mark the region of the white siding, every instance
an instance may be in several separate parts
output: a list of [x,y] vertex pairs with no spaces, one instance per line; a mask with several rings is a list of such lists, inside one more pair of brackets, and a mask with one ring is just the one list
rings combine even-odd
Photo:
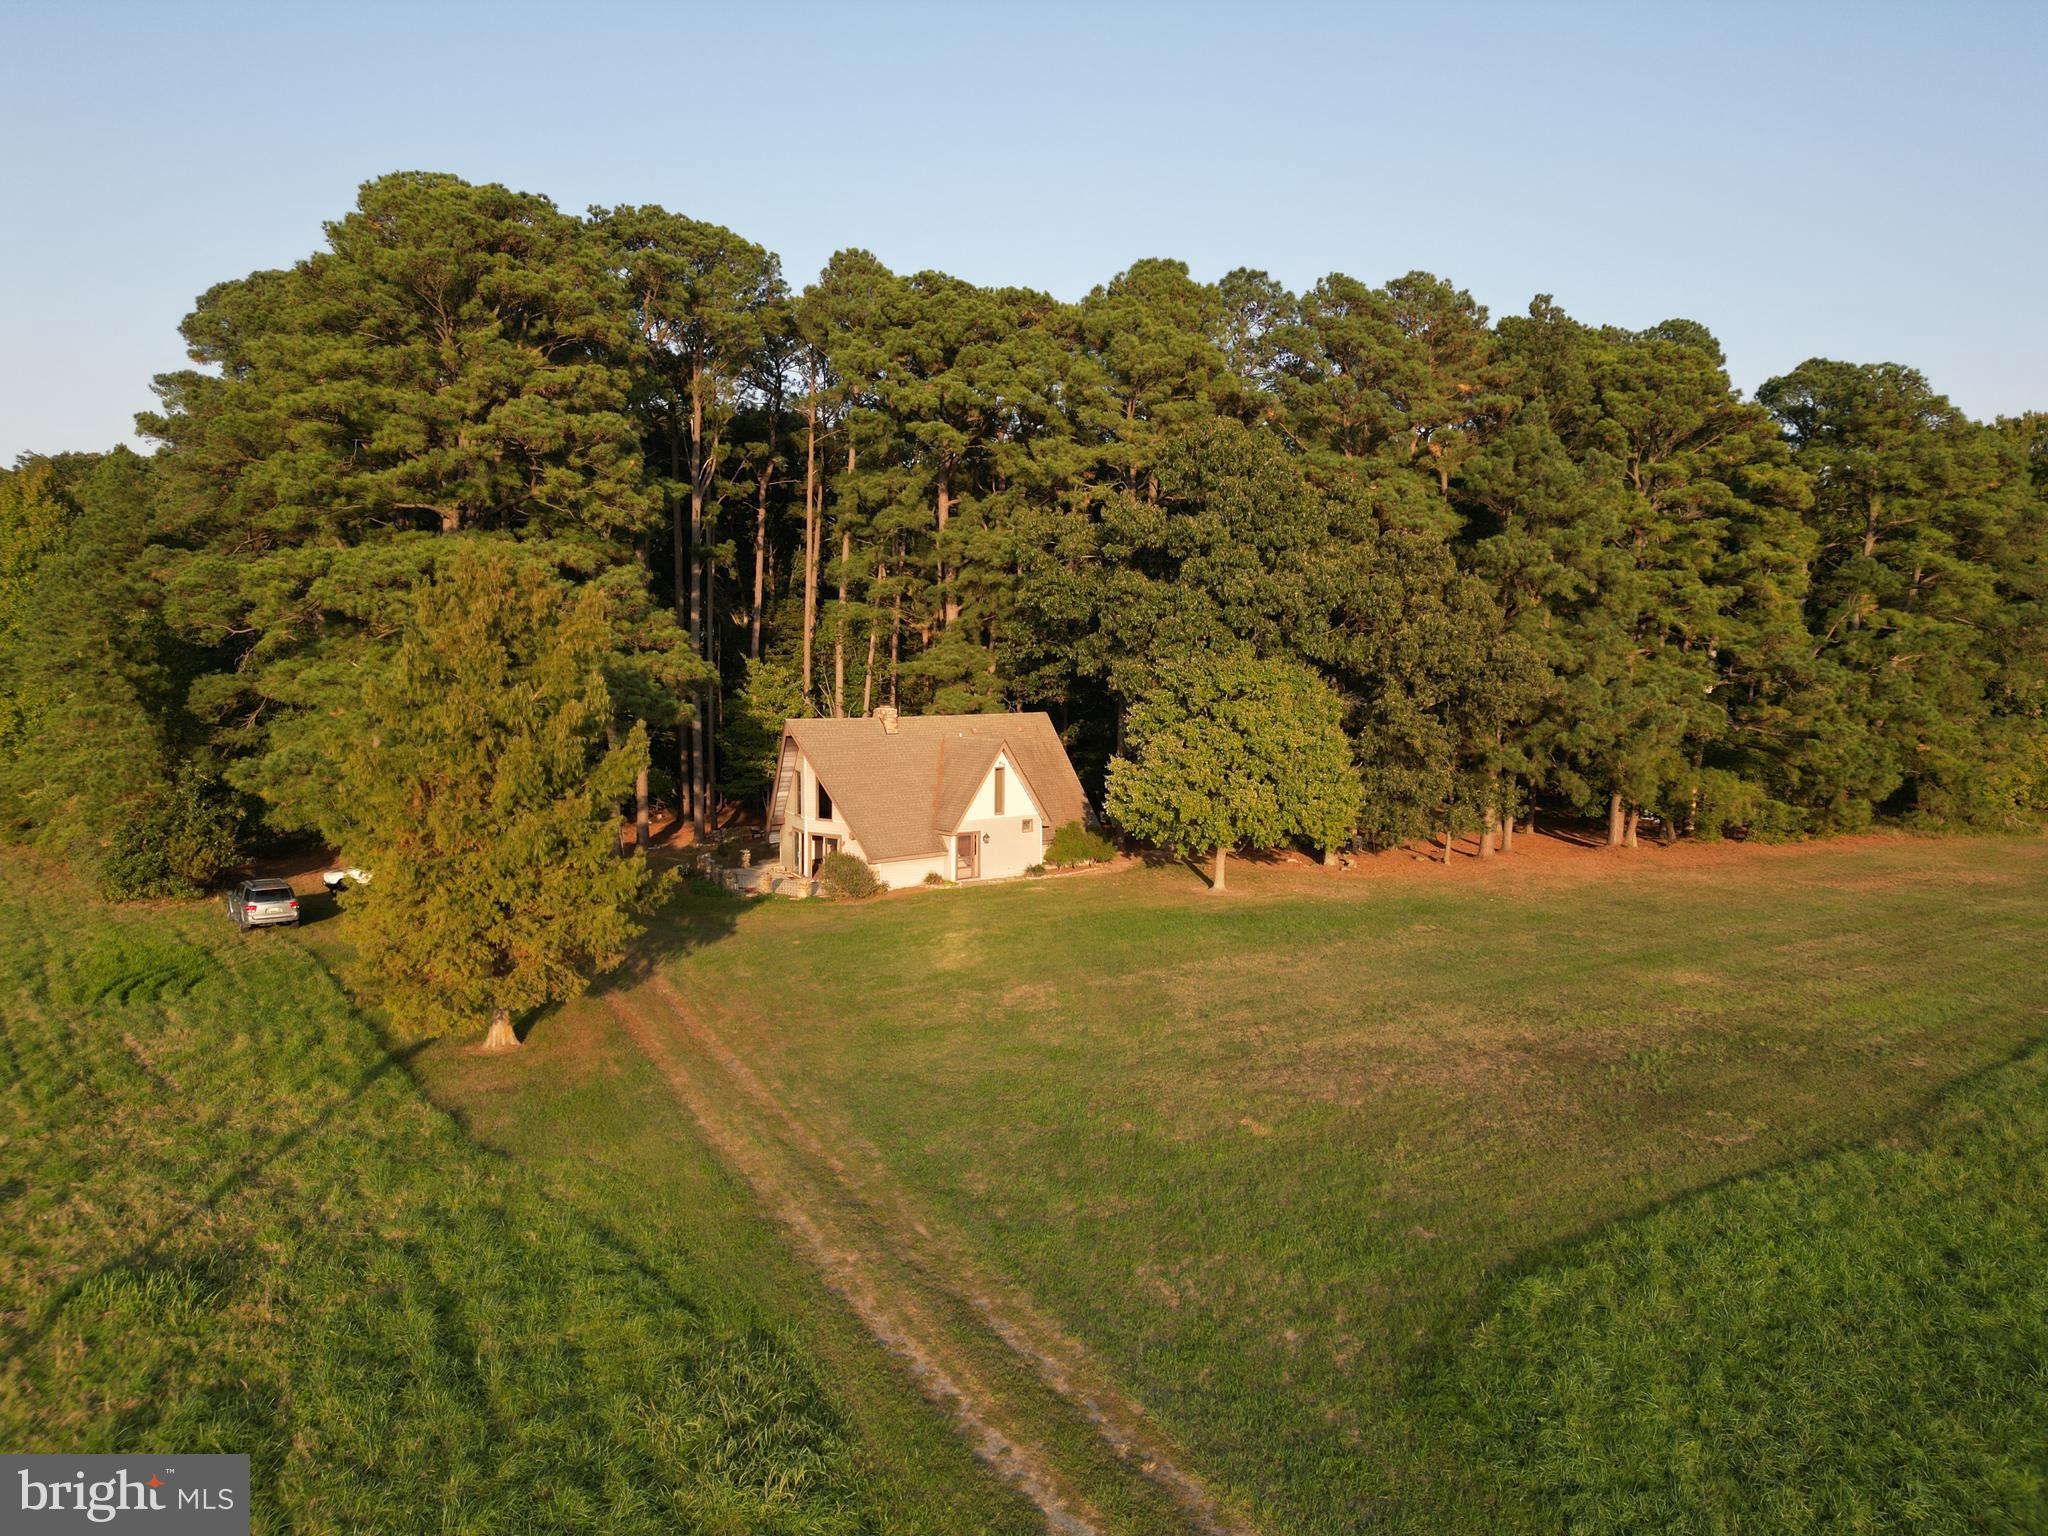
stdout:
[[935,855],[895,859],[875,863],[874,867],[878,876],[886,886],[892,889],[902,889],[923,884],[929,874],[937,874],[943,879],[949,879],[951,874],[949,859],[944,855]]
[[821,835],[838,838],[843,851],[861,852],[835,801],[830,817],[820,819],[816,814],[818,782],[814,768],[807,756],[799,754],[796,803],[788,808],[781,847],[783,862],[807,876],[816,872],[809,864],[809,837]]
[[[1043,818],[1023,779],[1005,751],[998,759],[973,796],[957,831],[963,835],[971,834],[981,837],[979,880],[1016,877],[1044,860]],[[994,780],[996,767],[1005,771],[1005,808],[1002,816],[995,814]],[[957,847],[949,839],[948,857],[951,861]]]

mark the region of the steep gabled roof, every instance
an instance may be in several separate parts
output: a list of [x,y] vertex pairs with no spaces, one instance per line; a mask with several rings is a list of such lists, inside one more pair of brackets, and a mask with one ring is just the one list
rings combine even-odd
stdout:
[[1007,750],[1050,828],[1086,818],[1085,794],[1047,714],[1034,712],[1021,714],[903,717],[892,734],[879,719],[793,719],[786,723],[785,734],[808,759],[839,813],[871,861],[940,853],[1000,752]]

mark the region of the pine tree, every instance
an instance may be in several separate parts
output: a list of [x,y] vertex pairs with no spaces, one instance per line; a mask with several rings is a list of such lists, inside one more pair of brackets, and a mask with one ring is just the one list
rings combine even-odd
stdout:
[[618,807],[646,758],[646,733],[636,725],[618,745],[606,744],[614,707],[603,674],[612,645],[603,597],[594,587],[573,591],[509,549],[470,545],[418,594],[391,666],[366,686],[369,734],[349,751],[345,782],[356,852],[373,877],[347,897],[363,959],[384,984],[388,1006],[401,1031],[416,1038],[488,1023],[487,1049],[517,1045],[513,1016],[571,995],[621,959],[654,889],[645,861],[616,853]]

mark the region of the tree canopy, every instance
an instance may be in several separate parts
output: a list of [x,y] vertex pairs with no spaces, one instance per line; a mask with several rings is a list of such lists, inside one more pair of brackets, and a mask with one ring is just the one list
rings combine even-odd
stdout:
[[308,831],[366,854],[344,777],[429,590],[470,544],[488,543],[528,577],[602,595],[607,731],[649,740],[649,769],[627,793],[707,830],[721,800],[761,796],[778,715],[1045,708],[1098,793],[1176,685],[1221,658],[1313,680],[1334,709],[1362,786],[1342,836],[1375,845],[1501,828],[1532,806],[1605,818],[1617,844],[1650,816],[1671,836],[1820,834],[1888,819],[1925,827],[2029,826],[2048,803],[2048,431],[2041,416],[1972,422],[1905,364],[1812,360],[1745,397],[1706,327],[1679,317],[1637,331],[1574,318],[1545,296],[1498,320],[1447,277],[1326,275],[1299,293],[1252,269],[1206,280],[1171,258],[1141,259],[1073,302],[840,252],[794,293],[772,252],[716,224],[646,204],[567,214],[539,195],[404,172],[370,182],[304,260],[209,289],[183,327],[194,366],[158,379],[161,409],[140,419],[157,452],[27,461],[0,480],[0,778],[13,831],[104,859],[129,814],[241,838]]

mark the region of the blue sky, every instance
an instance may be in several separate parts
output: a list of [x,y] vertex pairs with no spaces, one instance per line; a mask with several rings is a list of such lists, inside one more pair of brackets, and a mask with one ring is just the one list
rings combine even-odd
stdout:
[[1636,326],[1683,314],[1713,328],[1745,390],[1811,355],[1909,362],[1977,416],[2048,406],[2048,3],[1685,5],[939,5],[218,5],[0,0],[7,61],[0,106],[0,455],[105,446],[127,435],[154,373],[182,364],[176,322],[210,283],[304,256],[363,179],[393,169],[433,168],[549,194],[562,207],[650,201],[727,224],[778,251],[799,284],[838,246],[864,245],[897,269],[942,268],[981,282],[1030,284],[1072,299],[1141,256],[1180,256],[1202,277],[1261,266],[1297,288],[1334,269],[1375,281],[1421,267],[1455,279],[1500,315],[1547,291],[1580,318]]

